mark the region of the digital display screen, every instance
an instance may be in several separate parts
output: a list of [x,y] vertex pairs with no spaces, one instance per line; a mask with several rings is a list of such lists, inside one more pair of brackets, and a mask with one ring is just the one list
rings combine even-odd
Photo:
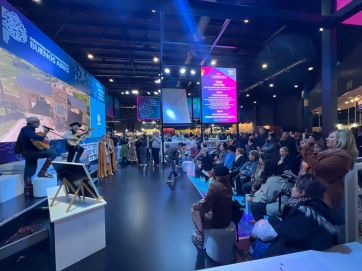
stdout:
[[[343,24],[357,25],[362,26],[362,11],[361,11],[357,13],[348,18],[344,21],[343,20]],[[353,1],[351,0],[337,0],[336,3],[336,9],[337,11],[341,9]]]
[[113,97],[109,95],[106,95],[105,97],[105,101],[106,113],[107,117],[112,117],[112,118],[114,117],[113,102]]
[[160,98],[158,97],[141,96],[137,96],[137,116],[138,120],[159,120],[160,118]]
[[237,123],[237,102],[236,79],[236,69],[232,68],[206,67],[202,67],[201,70],[202,92],[202,119],[203,123]]
[[194,97],[193,100],[193,118],[195,119],[199,119],[200,117],[200,98],[198,97]]
[[188,106],[187,98],[185,89],[162,89],[162,96],[163,122],[167,124],[187,124],[191,123],[191,119],[189,114],[187,112],[189,111]]

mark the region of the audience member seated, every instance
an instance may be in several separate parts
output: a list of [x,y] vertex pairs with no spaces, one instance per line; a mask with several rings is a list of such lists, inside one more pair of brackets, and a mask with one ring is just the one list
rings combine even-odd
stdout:
[[227,153],[227,144],[225,143],[223,143],[219,145],[219,152],[215,160],[216,163],[219,164],[223,164]]
[[232,169],[234,160],[235,160],[236,155],[235,154],[235,147],[231,146],[228,146],[227,151],[227,153],[224,160],[224,166],[225,166],[230,170]]
[[251,178],[254,174],[257,168],[258,164],[259,154],[257,151],[253,150],[254,151],[250,151],[249,156],[249,161],[248,161],[241,166],[240,171],[238,178],[235,178],[235,184],[237,195],[241,195],[242,193],[242,186],[246,183],[250,182]]
[[270,132],[265,143],[262,147],[261,150],[262,152],[267,154],[277,161],[279,158],[279,143],[278,145],[276,134],[272,132]]
[[259,155],[258,151],[257,153],[259,158],[258,159],[258,164],[256,169],[250,179],[250,182],[247,182],[242,185],[242,191],[244,195],[252,193],[253,194],[258,190],[259,190],[262,184],[263,180],[264,162],[266,159],[270,159],[269,155],[263,154]]
[[235,159],[234,159],[232,168],[230,170],[230,181],[233,182],[232,179],[238,175],[240,170],[240,167],[244,164],[246,159],[245,158],[245,153],[244,149],[240,148],[237,148],[235,154]]
[[280,153],[280,159],[278,162],[278,164],[280,168],[282,171],[289,170],[293,171],[293,161],[289,153],[289,151],[287,147],[281,147],[279,151]]
[[208,188],[208,191],[204,199],[192,205],[192,218],[195,229],[192,237],[192,241],[194,245],[203,250],[204,242],[204,230],[216,228],[217,229],[228,227],[232,219],[232,189],[230,185],[229,174],[229,169],[219,163],[212,171],[212,176],[215,182],[211,182]]
[[267,139],[268,135],[268,133],[265,128],[259,128],[259,133],[255,133],[255,139],[257,147],[260,147],[261,148],[265,143]]
[[205,179],[205,181],[209,181],[207,180],[211,177],[210,176],[209,172],[212,170],[213,166],[213,159],[211,155],[206,151],[204,151],[203,154],[200,166],[196,169],[198,171],[194,174],[198,177],[199,176],[203,176]]
[[249,199],[251,212],[256,222],[266,215],[280,215],[286,202],[288,201],[290,192],[293,184],[288,177],[293,177],[291,172],[285,173],[283,175],[288,174],[285,176],[281,176],[282,172],[279,167],[276,161],[272,160],[265,160],[264,162],[263,183],[258,191],[256,191],[254,195],[250,195]]
[[296,143],[292,136],[287,132],[283,132],[280,141],[280,146],[283,147],[287,147],[291,156],[291,157],[295,157],[297,154],[297,148]]
[[314,179],[313,175],[308,174],[298,179],[292,190],[292,196],[285,208],[283,215],[282,221],[275,217],[270,217],[269,221],[278,234],[278,236],[271,244],[266,252],[266,257],[275,256],[302,251],[307,250],[316,250],[320,251],[328,249],[337,244],[337,238],[335,225],[340,224],[334,212],[321,200],[325,191],[324,185],[320,182]]
[[249,156],[249,152],[253,150],[257,150],[256,146],[254,142],[254,139],[249,138],[246,144],[244,145],[247,156],[248,154]]
[[315,154],[313,144],[309,141],[303,145],[301,152],[304,160],[309,166],[308,172],[311,173],[326,186],[326,191],[323,200],[328,206],[334,210],[338,210],[342,207],[342,203],[344,199],[344,176],[352,169],[358,153],[353,135],[348,129],[336,131],[331,133],[327,139],[327,145],[328,149]]

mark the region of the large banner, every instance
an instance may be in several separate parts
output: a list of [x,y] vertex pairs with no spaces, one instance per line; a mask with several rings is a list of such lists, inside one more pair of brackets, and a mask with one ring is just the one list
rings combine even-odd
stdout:
[[137,96],[137,119],[142,121],[143,120],[159,120],[160,118],[160,98],[158,97],[141,96]]
[[232,68],[206,67],[201,67],[202,91],[202,119],[203,123],[237,123],[237,102],[236,79],[236,69]]
[[[69,124],[76,121],[82,123],[86,129],[90,126],[92,116],[94,120],[105,118],[104,114],[104,86],[88,73],[59,47],[14,8],[5,1],[0,0],[1,25],[0,30],[0,142],[14,142],[17,138],[21,128],[26,124],[26,117],[37,116],[42,124],[52,128],[61,135],[70,129]],[[100,135],[105,133],[105,122],[104,125],[96,125],[92,136]],[[61,137],[49,132],[50,139],[60,139]],[[90,98],[97,100],[96,107],[90,105]]]

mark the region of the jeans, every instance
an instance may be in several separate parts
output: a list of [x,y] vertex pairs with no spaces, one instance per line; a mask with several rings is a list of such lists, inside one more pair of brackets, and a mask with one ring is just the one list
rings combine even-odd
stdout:
[[73,159],[75,155],[76,152],[77,154],[75,160],[75,162],[79,162],[80,158],[84,151],[84,148],[78,145],[74,146],[69,146],[71,145],[66,144],[66,149],[68,152],[67,162],[73,162]]
[[169,178],[170,180],[173,174],[175,178],[176,176],[177,178],[178,174],[176,170],[176,168],[177,160],[173,159],[169,159],[168,163],[169,162],[171,166],[171,171],[168,176],[168,180]]
[[145,146],[141,146],[139,149],[140,155],[140,160],[141,162],[139,163],[143,164],[146,164],[147,160],[147,148]]
[[24,153],[22,154],[25,159],[25,163],[24,176],[27,177],[31,177],[36,173],[37,167],[37,162],[39,158],[47,158],[51,160],[52,162],[56,157],[56,153],[54,150],[48,149],[50,150],[38,151]]
[[152,148],[152,154],[154,161],[155,165],[159,165],[160,161],[159,156],[160,148]]

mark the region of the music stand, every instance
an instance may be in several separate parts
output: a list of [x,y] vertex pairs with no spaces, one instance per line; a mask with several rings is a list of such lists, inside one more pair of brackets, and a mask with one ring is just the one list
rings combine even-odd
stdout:
[[61,181],[61,184],[55,194],[51,202],[50,206],[53,206],[56,199],[62,187],[64,187],[66,195],[73,194],[73,196],[66,210],[68,213],[75,200],[77,196],[81,199],[85,200],[85,196],[93,198],[99,201],[103,199],[99,194],[98,190],[94,184],[92,179],[84,163],[77,163],[63,162],[53,161],[52,164],[57,173],[58,176]]

